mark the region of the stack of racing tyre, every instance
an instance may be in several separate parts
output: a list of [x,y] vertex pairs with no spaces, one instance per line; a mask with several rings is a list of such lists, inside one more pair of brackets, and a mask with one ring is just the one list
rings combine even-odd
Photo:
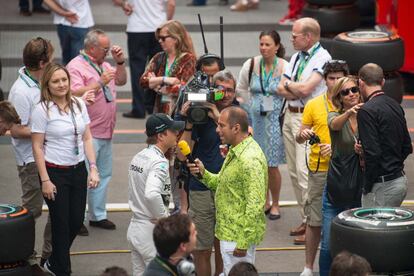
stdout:
[[360,68],[367,63],[377,63],[384,71],[385,79],[384,92],[399,103],[402,102],[404,91],[404,84],[401,75],[397,72],[404,65],[404,45],[403,41],[398,35],[384,31],[351,31],[338,34],[334,39],[331,49],[331,54],[333,59],[341,59],[347,61],[351,74],[357,75]]
[[402,208],[397,208],[386,207],[382,208],[358,208],[345,211],[341,213],[332,221],[330,239],[331,253],[333,258],[339,253],[345,250],[363,257],[367,259],[371,266],[374,272],[389,275],[414,275],[414,212],[408,209]]
[[340,33],[353,30],[359,27],[360,23],[360,14],[357,2],[357,0],[307,0],[307,4],[302,11],[302,16],[315,18],[319,23],[321,27],[321,45],[330,52],[333,42],[332,38]]
[[27,261],[28,257],[31,256],[34,250],[35,230],[35,225],[33,216],[28,210],[20,206],[9,204],[0,204],[0,276],[27,276],[32,275],[31,268]]

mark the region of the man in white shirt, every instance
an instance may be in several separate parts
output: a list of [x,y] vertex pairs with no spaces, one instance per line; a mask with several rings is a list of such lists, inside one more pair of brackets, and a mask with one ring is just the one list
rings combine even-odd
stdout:
[[[26,45],[23,51],[23,62],[25,66],[20,68],[18,72],[19,76],[10,90],[8,98],[15,108],[21,120],[21,125],[15,125],[11,128],[12,144],[16,159],[18,172],[21,183],[22,191],[22,205],[32,213],[35,219],[39,217],[42,213],[43,197],[39,180],[38,171],[33,157],[30,126],[31,114],[35,106],[40,100],[40,82],[46,66],[52,59],[54,49],[49,40],[39,37],[29,41]],[[49,256],[51,252],[51,234],[50,225],[49,221],[45,228],[44,241],[42,256],[42,261],[46,260]],[[36,251],[28,260],[32,268],[33,275],[41,275],[42,271],[36,263]]]
[[306,221],[303,208],[305,203],[308,183],[308,172],[306,164],[305,151],[305,145],[296,143],[295,137],[300,128],[305,104],[311,99],[325,92],[327,90],[323,76],[323,65],[332,58],[329,53],[320,45],[320,27],[317,21],[312,18],[307,17],[296,20],[292,28],[291,40],[295,50],[300,51],[293,55],[283,75],[279,84],[277,93],[287,100],[287,107],[284,120],[283,131],[283,135],[289,172],[297,201],[301,209],[302,223],[299,227],[291,230],[290,235],[295,236],[300,236],[295,239],[295,244],[305,244],[305,237]]
[[133,269],[133,275],[142,275],[146,267],[155,256],[156,252],[152,236],[153,230],[158,219],[169,215],[168,208],[171,191],[171,181],[169,173],[169,162],[165,155],[168,150],[176,145],[178,132],[184,128],[184,121],[174,121],[166,114],[158,113],[150,116],[146,123],[146,130],[148,147],[136,154],[131,162],[129,169],[129,204],[133,215],[128,230],[127,237],[131,247],[131,254]]
[[94,22],[89,2],[89,0],[44,0],[45,4],[47,4],[54,13],[54,24],[57,25],[57,31],[62,51],[62,64],[66,65],[71,60],[78,55],[80,50],[83,49],[85,36],[91,27],[94,26]]
[[146,112],[151,115],[154,106],[155,94],[144,95],[144,89],[140,86],[139,81],[145,69],[146,64],[156,53],[162,50],[155,36],[155,32],[158,27],[167,20],[171,20],[174,16],[176,0],[113,0],[114,4],[120,6],[128,17],[127,32],[130,73],[131,77],[132,93],[133,98],[131,111],[123,114],[124,117],[131,118],[145,118]]

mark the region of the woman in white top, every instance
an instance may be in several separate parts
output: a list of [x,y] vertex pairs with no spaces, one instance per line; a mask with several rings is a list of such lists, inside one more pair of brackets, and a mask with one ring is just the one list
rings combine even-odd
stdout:
[[253,129],[253,134],[254,138],[259,144],[266,156],[268,163],[269,188],[272,199],[272,205],[268,195],[266,202],[265,213],[269,215],[269,219],[275,220],[280,218],[279,203],[279,198],[281,186],[281,176],[278,166],[285,163],[285,153],[281,130],[278,119],[283,105],[283,98],[277,94],[277,87],[280,81],[282,74],[287,63],[283,58],[285,51],[280,39],[280,35],[274,30],[262,31],[259,36],[259,48],[261,55],[257,56],[246,61],[241,69],[236,89],[236,93],[241,97],[242,107],[248,111],[249,119]]
[[[31,127],[34,158],[38,168],[44,198],[49,208],[50,217],[52,226],[52,254],[43,267],[53,275],[70,275],[70,259],[69,252],[72,243],[83,223],[86,200],[87,186],[92,188],[97,186],[99,182],[99,176],[96,166],[91,133],[89,127],[89,119],[84,102],[71,96],[70,87],[70,79],[68,71],[60,64],[49,64],[45,70],[41,84],[41,99],[33,111]],[[85,154],[88,159],[90,166],[89,180],[85,162]]]

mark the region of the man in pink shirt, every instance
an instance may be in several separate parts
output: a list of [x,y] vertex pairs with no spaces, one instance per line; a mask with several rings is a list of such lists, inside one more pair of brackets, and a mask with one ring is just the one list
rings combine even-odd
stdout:
[[[96,161],[101,180],[100,184],[97,188],[88,190],[88,203],[89,225],[95,227],[112,230],[116,228],[115,224],[107,219],[106,202],[107,187],[112,175],[112,138],[115,125],[116,115],[116,96],[115,85],[121,86],[125,84],[127,79],[125,67],[125,59],[122,48],[116,45],[111,46],[108,36],[101,30],[97,29],[89,31],[85,38],[84,50],[80,51],[80,54],[68,63],[67,68],[71,77],[71,88],[74,95],[83,97],[88,103],[88,111],[91,122],[90,127],[93,138],[93,143],[97,159]],[[116,67],[111,66],[109,63],[104,61],[109,51],[116,63]],[[87,229],[83,227],[81,231],[84,235],[88,234]]]

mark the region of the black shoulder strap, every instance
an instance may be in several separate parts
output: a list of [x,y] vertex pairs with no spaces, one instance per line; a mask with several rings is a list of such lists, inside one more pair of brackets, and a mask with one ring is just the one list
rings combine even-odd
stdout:
[[249,83],[250,85],[253,70],[254,66],[254,57],[253,57],[249,60],[251,61],[250,64],[248,78]]

